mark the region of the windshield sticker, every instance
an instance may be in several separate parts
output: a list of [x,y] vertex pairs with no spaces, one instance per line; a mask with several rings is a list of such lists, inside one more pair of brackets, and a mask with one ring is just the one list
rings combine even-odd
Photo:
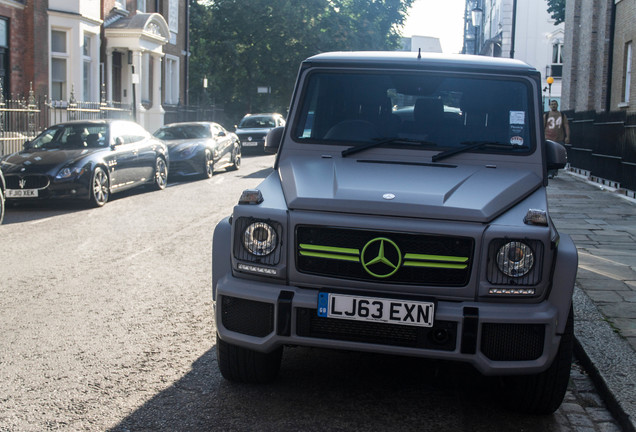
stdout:
[[522,146],[524,142],[524,139],[520,136],[514,136],[510,138],[510,144],[520,146]]
[[510,125],[511,136],[512,135],[521,135],[523,134],[524,126],[522,125]]
[[525,112],[523,111],[510,111],[510,124],[521,124],[521,125],[525,124]]

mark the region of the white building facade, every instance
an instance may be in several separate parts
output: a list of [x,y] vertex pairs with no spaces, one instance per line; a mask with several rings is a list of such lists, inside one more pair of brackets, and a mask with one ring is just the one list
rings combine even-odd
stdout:
[[[526,62],[541,71],[544,90],[544,107],[547,108],[550,98],[560,101],[562,84],[563,64],[564,23],[555,26],[555,21],[549,16],[547,0],[466,0],[466,22],[464,33],[464,47],[471,46],[476,41],[476,53],[482,55],[515,58]],[[553,77],[553,83],[549,86],[547,78]],[[464,50],[469,55],[472,51]]]

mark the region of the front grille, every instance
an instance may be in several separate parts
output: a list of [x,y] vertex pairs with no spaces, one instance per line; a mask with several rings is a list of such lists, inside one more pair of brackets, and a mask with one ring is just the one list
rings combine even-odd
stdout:
[[446,286],[465,286],[469,281],[474,245],[473,238],[417,234],[411,233],[382,232],[331,227],[300,226],[296,227],[296,266],[300,272],[323,276],[370,281],[383,281],[402,284]]
[[318,317],[316,309],[298,308],[297,313],[297,335],[303,337],[378,344],[395,346],[453,351],[456,345],[457,323],[448,321],[436,321],[434,327],[430,328],[371,322],[357,321]]
[[11,174],[5,175],[6,189],[43,189],[49,186],[49,180],[48,176],[44,175],[31,174],[27,175],[20,175]]
[[481,350],[485,356],[494,361],[526,361],[535,360],[541,356],[543,352],[545,333],[545,326],[541,324],[506,324],[484,323],[482,326]]
[[273,332],[274,328],[274,304],[226,296],[222,296],[222,322],[224,327],[229,330],[248,335],[258,337],[263,337]]

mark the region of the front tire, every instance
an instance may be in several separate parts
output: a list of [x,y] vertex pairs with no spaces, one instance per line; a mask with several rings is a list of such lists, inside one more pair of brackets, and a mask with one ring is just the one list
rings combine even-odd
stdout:
[[563,401],[569,382],[572,359],[574,334],[573,311],[571,306],[564,333],[561,337],[560,344],[556,356],[548,369],[538,374],[521,376],[503,377],[504,389],[504,401],[510,409],[530,414],[550,414],[557,410]]
[[204,168],[202,176],[204,179],[208,179],[212,177],[214,173],[214,162],[213,157],[210,151],[206,149],[204,153]]
[[90,200],[90,204],[95,207],[101,207],[105,205],[109,198],[110,193],[109,180],[108,176],[105,170],[100,167],[96,167],[93,173],[91,184]]
[[239,169],[240,168],[241,160],[241,149],[240,145],[236,147],[235,147],[232,152],[232,158],[231,162],[232,162],[231,166],[229,168],[230,171],[234,171]]
[[260,383],[260,384],[272,382],[277,376],[281,365],[283,348],[281,347],[270,353],[262,353],[225,342],[219,338],[217,333],[217,360],[219,368],[223,377],[230,381],[245,383]]
[[153,185],[154,190],[161,190],[165,189],[167,185],[168,173],[168,167],[165,160],[161,157],[157,157],[155,164],[155,175]]

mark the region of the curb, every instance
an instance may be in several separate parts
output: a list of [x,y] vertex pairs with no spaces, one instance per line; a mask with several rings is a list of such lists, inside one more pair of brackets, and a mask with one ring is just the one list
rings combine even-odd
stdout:
[[636,354],[630,345],[616,333],[584,291],[575,285],[573,300],[575,315],[575,354],[589,374],[609,409],[623,429],[628,432],[636,432]]

